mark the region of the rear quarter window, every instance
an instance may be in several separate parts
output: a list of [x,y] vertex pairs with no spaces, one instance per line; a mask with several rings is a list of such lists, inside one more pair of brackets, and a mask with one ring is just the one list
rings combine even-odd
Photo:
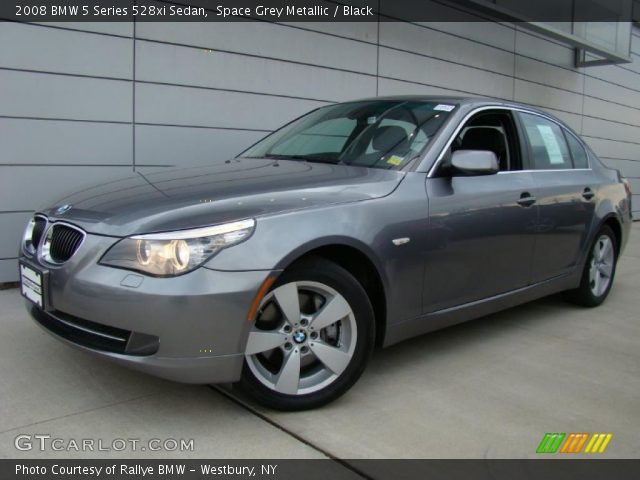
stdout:
[[574,135],[567,131],[564,131],[565,135],[569,149],[570,150],[574,165],[574,168],[588,168],[588,159],[587,154],[583,145]]

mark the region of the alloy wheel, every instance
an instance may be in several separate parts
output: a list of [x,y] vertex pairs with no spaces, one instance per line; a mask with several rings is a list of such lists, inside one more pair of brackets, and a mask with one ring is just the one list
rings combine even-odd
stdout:
[[267,294],[261,303],[255,323],[250,332],[245,353],[248,366],[256,378],[268,388],[282,394],[293,395],[302,395],[315,392],[334,382],[344,371],[352,359],[357,341],[357,328],[352,308],[344,297],[334,289],[322,283],[307,281],[296,281],[279,286]]
[[593,249],[590,266],[589,275],[589,285],[594,296],[599,297],[605,293],[610,284],[614,266],[614,248],[611,239],[606,235],[601,235],[596,242]]

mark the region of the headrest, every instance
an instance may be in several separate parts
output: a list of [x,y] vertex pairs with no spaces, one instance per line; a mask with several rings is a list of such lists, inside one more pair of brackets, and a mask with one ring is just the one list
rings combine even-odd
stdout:
[[372,140],[372,146],[375,151],[389,151],[407,141],[408,137],[404,128],[397,126],[381,126],[383,127],[378,127],[374,133]]
[[498,129],[487,127],[476,127],[467,131],[463,137],[460,149],[469,150],[489,150],[494,152],[498,156],[507,149],[504,136]]

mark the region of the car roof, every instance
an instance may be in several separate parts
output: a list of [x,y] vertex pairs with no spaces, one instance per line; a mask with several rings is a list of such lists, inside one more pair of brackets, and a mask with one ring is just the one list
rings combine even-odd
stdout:
[[453,96],[431,95],[397,95],[393,96],[382,96],[372,97],[350,100],[342,103],[347,103],[367,101],[403,101],[432,102],[454,104],[473,107],[492,106],[500,106],[514,108],[522,108],[551,118],[569,128],[564,122],[548,112],[539,108],[524,103],[520,103],[498,98],[476,96]]

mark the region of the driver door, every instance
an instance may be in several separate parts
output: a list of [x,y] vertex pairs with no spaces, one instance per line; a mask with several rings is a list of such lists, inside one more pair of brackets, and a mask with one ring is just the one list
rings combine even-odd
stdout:
[[521,143],[512,112],[504,108],[480,112],[468,121],[452,144],[451,150],[491,150],[498,156],[500,171],[497,175],[469,176],[455,171],[445,159],[433,177],[426,180],[426,188],[429,200],[429,230],[425,247],[423,301],[423,312],[429,313],[484,299],[527,286],[530,282],[538,208],[535,202],[534,180],[530,172],[521,171],[522,157]]

